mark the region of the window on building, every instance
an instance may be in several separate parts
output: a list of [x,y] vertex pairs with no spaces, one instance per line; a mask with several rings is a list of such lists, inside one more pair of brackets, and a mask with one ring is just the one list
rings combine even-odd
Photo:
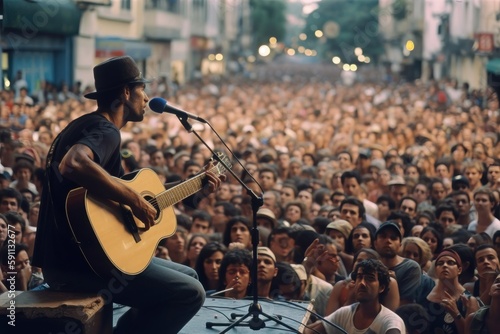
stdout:
[[159,10],[166,11],[174,13],[180,13],[180,0],[147,0],[146,3],[146,9],[155,10]]
[[131,8],[131,0],[121,0],[121,9],[128,10],[132,9]]

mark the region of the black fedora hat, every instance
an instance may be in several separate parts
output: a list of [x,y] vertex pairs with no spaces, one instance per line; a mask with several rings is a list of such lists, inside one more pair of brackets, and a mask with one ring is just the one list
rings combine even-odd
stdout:
[[129,56],[122,56],[111,58],[95,66],[93,69],[96,91],[83,95],[89,99],[96,99],[104,93],[108,92],[111,90],[119,88],[128,84],[137,83],[145,83],[150,82],[143,78],[142,75],[133,59]]

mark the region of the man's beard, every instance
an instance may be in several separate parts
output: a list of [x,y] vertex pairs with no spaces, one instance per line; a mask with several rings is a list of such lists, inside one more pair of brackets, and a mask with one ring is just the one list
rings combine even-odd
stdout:
[[391,250],[384,250],[383,252],[379,252],[379,254],[382,258],[391,259],[397,256],[396,252],[395,252]]

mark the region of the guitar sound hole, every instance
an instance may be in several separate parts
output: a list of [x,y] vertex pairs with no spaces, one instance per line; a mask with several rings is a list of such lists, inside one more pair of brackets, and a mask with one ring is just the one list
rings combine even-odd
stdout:
[[160,213],[160,209],[157,202],[154,198],[155,197],[150,196],[146,196],[144,197],[150,204],[154,205],[153,206],[156,210],[155,220],[157,220],[159,217]]

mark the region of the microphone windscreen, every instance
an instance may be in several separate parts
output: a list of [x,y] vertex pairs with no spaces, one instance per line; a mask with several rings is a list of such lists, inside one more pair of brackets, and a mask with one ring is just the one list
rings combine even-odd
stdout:
[[163,113],[165,108],[167,104],[167,102],[165,99],[158,97],[154,97],[156,98],[152,98],[149,102],[149,108],[153,111],[157,113]]

